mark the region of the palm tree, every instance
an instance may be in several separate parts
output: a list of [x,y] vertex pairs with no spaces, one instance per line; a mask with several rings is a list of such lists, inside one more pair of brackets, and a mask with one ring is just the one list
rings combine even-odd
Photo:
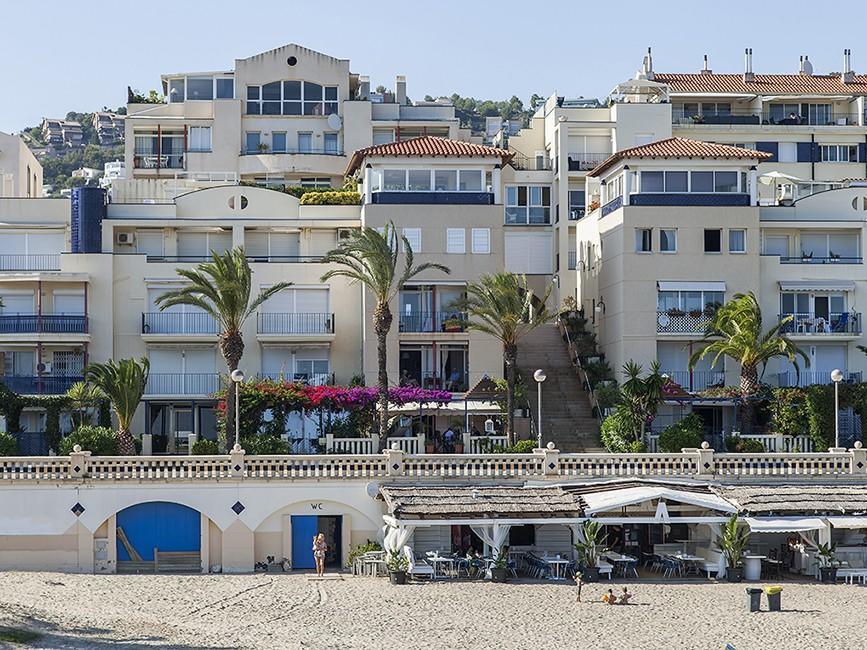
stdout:
[[659,406],[665,400],[663,391],[665,380],[660,373],[660,363],[656,361],[651,362],[650,371],[646,377],[642,377],[642,366],[630,360],[623,367],[622,371],[625,378],[620,390],[621,402],[619,409],[624,414],[631,429],[632,437],[635,441],[642,441],[646,425],[649,420],[656,416]]
[[73,383],[67,391],[66,396],[70,402],[75,412],[73,415],[75,427],[83,425],[87,409],[92,408],[99,405],[106,397],[102,390],[97,386],[84,381]]
[[323,262],[338,266],[322,275],[321,281],[325,282],[335,277],[344,277],[362,285],[374,295],[373,321],[377,342],[379,404],[379,433],[381,440],[386,437],[388,425],[388,408],[387,337],[391,328],[393,317],[389,304],[406,282],[425,271],[436,270],[449,275],[450,269],[441,264],[429,262],[415,265],[413,251],[406,237],[401,236],[405,255],[402,268],[399,268],[400,255],[398,251],[396,230],[393,223],[388,223],[381,232],[371,227],[364,227],[325,255]]
[[807,355],[793,342],[782,333],[782,328],[792,320],[793,316],[787,316],[764,332],[760,306],[754,294],[750,292],[746,294],[737,293],[732,299],[717,310],[707,328],[703,341],[708,344],[691,355],[688,366],[692,369],[703,358],[713,355],[712,365],[716,365],[722,357],[727,356],[740,364],[740,391],[743,404],[741,411],[741,432],[749,432],[753,418],[753,406],[749,399],[758,392],[760,379],[759,366],[763,374],[767,361],[776,357],[785,357],[794,367],[799,376],[798,356],[802,357],[807,368],[810,364]]
[[528,285],[526,276],[507,272],[501,272],[483,276],[477,282],[468,284],[466,299],[458,302],[459,308],[467,313],[468,329],[485,333],[499,340],[503,346],[503,357],[506,370],[506,389],[507,431],[511,443],[514,433],[514,400],[516,380],[516,369],[519,341],[526,335],[541,325],[550,322],[553,317],[546,304],[554,285],[549,286],[542,298],[537,298]]
[[129,456],[136,454],[135,443],[130,431],[131,423],[145,390],[149,373],[149,360],[143,356],[139,361],[132,359],[122,359],[116,364],[113,359],[104,364],[95,363],[88,365],[85,371],[85,379],[108,397],[117,416],[118,422],[117,438],[120,455]]
[[[263,290],[252,301],[252,271],[248,263],[242,246],[222,254],[212,251],[212,261],[196,265],[196,269],[176,269],[177,274],[189,282],[186,287],[166,292],[155,300],[161,311],[175,305],[187,305],[196,307],[213,317],[220,327],[219,348],[226,362],[229,375],[238,368],[245,348],[241,330],[246,321],[262,303],[275,294],[292,285],[289,281],[277,283]],[[226,404],[226,433],[234,419],[236,384],[229,379]],[[239,438],[239,432],[235,431],[235,438]]]

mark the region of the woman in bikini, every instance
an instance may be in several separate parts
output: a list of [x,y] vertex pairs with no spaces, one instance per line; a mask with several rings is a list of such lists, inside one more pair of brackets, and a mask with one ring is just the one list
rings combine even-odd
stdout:
[[320,533],[313,538],[313,548],[312,548],[315,560],[317,574],[320,578],[324,575],[325,561],[327,549],[327,545],[324,533]]

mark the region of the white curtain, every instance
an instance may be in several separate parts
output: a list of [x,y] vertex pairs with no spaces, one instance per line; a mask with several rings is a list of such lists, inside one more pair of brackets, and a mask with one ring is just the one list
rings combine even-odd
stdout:
[[400,527],[390,527],[383,540],[383,548],[388,553],[398,553],[405,546],[415,527],[413,526],[402,526]]
[[494,554],[497,554],[507,541],[511,525],[507,524],[493,524],[489,525],[471,525],[471,530],[486,544],[491,547]]
[[[709,524],[710,532],[710,550],[716,550],[717,541],[720,536],[721,530],[721,524],[717,523]],[[725,557],[722,552],[718,552],[718,578],[722,578],[726,576],[727,562]]]

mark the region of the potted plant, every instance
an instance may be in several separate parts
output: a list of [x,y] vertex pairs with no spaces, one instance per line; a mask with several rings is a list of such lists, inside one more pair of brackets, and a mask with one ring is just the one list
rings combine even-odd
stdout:
[[590,212],[597,210],[600,206],[600,201],[595,199],[590,202],[590,203],[588,207]]
[[836,556],[836,544],[818,544],[816,554],[816,563],[819,568],[820,578],[820,582],[825,583],[836,583],[837,575],[837,571],[840,563]]
[[463,329],[463,321],[456,317],[452,316],[444,320],[442,326],[444,332],[461,332]]
[[574,546],[578,553],[579,559],[579,568],[584,582],[595,582],[599,580],[599,572],[598,563],[604,553],[608,550],[605,545],[607,535],[603,533],[602,524],[596,521],[586,520],[582,527],[582,540],[575,543]]
[[509,570],[508,565],[508,554],[505,549],[505,547],[500,547],[497,552],[496,556],[491,567],[491,581],[494,582],[503,583],[507,582]]
[[269,149],[269,147],[267,143],[261,142],[257,145],[257,149],[259,153],[266,153]]
[[696,319],[701,318],[703,314],[703,310],[697,309],[693,309],[689,311],[689,316]]
[[398,551],[389,553],[386,562],[389,574],[391,584],[400,585],[406,584],[407,578],[408,560],[404,554]]
[[717,542],[717,548],[722,554],[726,560],[727,564],[726,577],[729,582],[741,582],[743,578],[743,560],[744,552],[749,540],[749,529],[739,526],[738,514],[733,514],[722,528],[721,534]]
[[673,317],[681,317],[685,315],[684,311],[678,308],[669,308],[666,313],[670,316]]

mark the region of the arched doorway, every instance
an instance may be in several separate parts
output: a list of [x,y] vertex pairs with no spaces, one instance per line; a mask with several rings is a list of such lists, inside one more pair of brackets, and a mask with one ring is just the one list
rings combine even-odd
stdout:
[[117,558],[118,573],[167,572],[201,572],[201,514],[195,510],[181,504],[166,502],[147,502],[128,507],[116,514]]

